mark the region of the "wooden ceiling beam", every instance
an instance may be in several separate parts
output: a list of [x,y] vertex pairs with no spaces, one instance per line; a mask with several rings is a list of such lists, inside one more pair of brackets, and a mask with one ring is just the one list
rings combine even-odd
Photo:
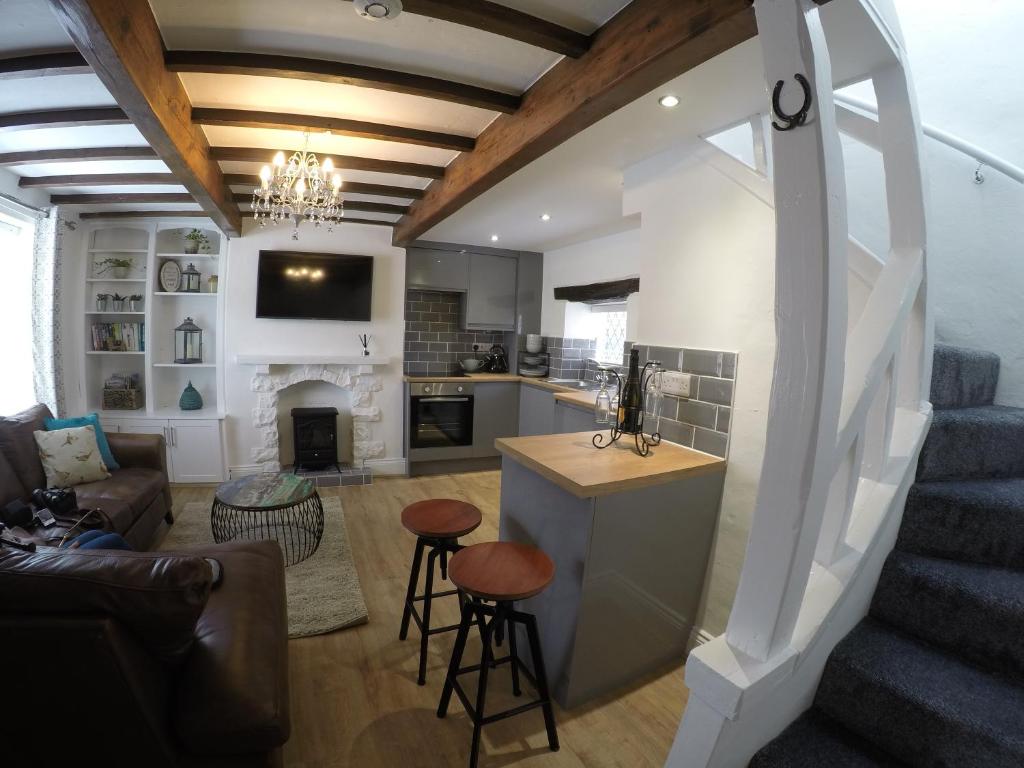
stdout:
[[[344,200],[343,206],[345,210],[402,215],[408,211],[408,206],[384,203],[380,203],[364,201],[356,201]],[[252,197],[252,193],[236,193],[234,196],[235,201],[239,203],[251,203]]]
[[564,55],[577,58],[583,55],[590,47],[590,38],[586,35],[545,20],[488,0],[403,0],[403,11],[409,13],[438,19],[496,34]]
[[[323,154],[330,157],[336,168],[342,169],[368,171],[433,179],[444,178],[445,167],[431,165],[343,155]],[[214,147],[211,151],[213,157],[219,161],[249,162],[263,164],[269,164],[278,150],[267,148],[233,147]]]
[[[344,180],[342,188],[342,192],[385,197],[391,197],[411,199],[420,199],[423,195],[425,190],[418,188],[404,187],[355,182]],[[229,186],[240,186],[255,187],[260,183],[257,174],[225,174],[225,179]]]
[[169,185],[180,186],[181,182],[173,174],[165,173],[142,173],[134,174],[120,173],[118,174],[84,174],[43,176],[33,177],[25,176],[20,178],[18,186],[24,188],[49,188],[87,186],[122,186],[145,185]]
[[55,205],[85,205],[158,203],[162,204],[173,203],[196,203],[194,199],[190,193],[84,193],[80,194],[59,194],[51,196],[51,203]]
[[165,52],[165,62],[170,71],[258,76],[306,80],[354,86],[414,95],[506,113],[511,113],[517,110],[521,101],[519,96],[458,82],[404,72],[342,62],[270,54],[184,50]]
[[590,50],[578,59],[564,58],[535,83],[524,96],[522,108],[514,115],[501,115],[478,136],[476,150],[456,157],[447,167],[445,178],[430,185],[423,199],[416,202],[395,228],[394,243],[408,244],[492,187],[580,132],[661,85],[757,34],[756,24],[749,0],[633,0],[593,36]]
[[0,166],[28,165],[53,163],[122,160],[142,160],[159,159],[152,147],[95,147],[91,148],[57,149],[19,151],[0,153]]
[[[112,211],[86,212],[79,214],[79,218],[84,220],[95,219],[121,219],[160,218],[164,219],[175,218],[209,218],[202,210],[189,211],[185,210],[169,211],[139,210],[137,211]],[[394,222],[380,220],[345,217],[340,222],[344,224],[360,224],[392,227]],[[254,214],[250,212],[242,212],[243,218],[251,218]]]
[[92,69],[79,52],[75,51],[64,51],[51,53],[30,55],[0,59],[0,80],[83,74],[91,73]]
[[475,147],[475,141],[472,137],[391,125],[324,116],[282,113],[250,110],[196,107],[192,111],[193,122],[202,125],[218,125],[251,128],[265,128],[329,133],[379,140],[405,143],[467,152]]
[[136,0],[49,0],[58,20],[80,52],[134,125],[203,209],[226,235],[235,236],[241,234],[241,215],[226,186],[218,163],[209,157],[209,146],[204,132],[191,121],[191,103],[179,76],[167,70],[163,60],[163,39],[149,3],[141,3]]
[[118,107],[91,107],[85,108],[43,110],[27,112],[0,114],[0,130],[16,130],[50,128],[75,127],[93,125],[111,125],[126,124],[130,122],[124,111]]

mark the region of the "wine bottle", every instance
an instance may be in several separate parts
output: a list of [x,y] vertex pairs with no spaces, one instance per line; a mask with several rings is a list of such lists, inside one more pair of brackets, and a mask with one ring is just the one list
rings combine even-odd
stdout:
[[620,431],[630,434],[636,433],[639,429],[641,422],[643,406],[643,396],[641,388],[639,369],[639,350],[634,348],[630,353],[630,359],[627,377],[620,399],[618,411],[618,418]]

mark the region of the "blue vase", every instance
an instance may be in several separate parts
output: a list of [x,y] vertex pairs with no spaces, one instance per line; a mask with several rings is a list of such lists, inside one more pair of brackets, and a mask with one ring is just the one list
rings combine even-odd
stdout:
[[202,409],[203,405],[203,401],[199,392],[195,389],[190,380],[182,393],[179,400],[179,406],[181,410],[189,411]]

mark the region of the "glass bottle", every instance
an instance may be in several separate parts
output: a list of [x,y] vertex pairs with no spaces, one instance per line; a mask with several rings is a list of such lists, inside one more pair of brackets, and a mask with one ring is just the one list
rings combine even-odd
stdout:
[[642,413],[644,405],[639,372],[639,350],[634,348],[630,353],[630,359],[628,372],[618,407],[617,416],[621,431],[628,434],[635,434],[642,423]]

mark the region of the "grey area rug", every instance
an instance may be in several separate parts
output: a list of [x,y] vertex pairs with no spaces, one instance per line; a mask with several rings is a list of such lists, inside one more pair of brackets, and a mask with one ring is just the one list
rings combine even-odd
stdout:
[[[341,504],[337,498],[325,498],[323,502],[325,514],[325,526],[322,540],[316,552],[307,560],[285,569],[288,609],[289,636],[293,638],[322,634],[362,624],[368,620],[368,614],[350,547]],[[191,546],[213,544],[209,505],[199,502],[187,503],[159,547],[163,550],[185,549]]]

